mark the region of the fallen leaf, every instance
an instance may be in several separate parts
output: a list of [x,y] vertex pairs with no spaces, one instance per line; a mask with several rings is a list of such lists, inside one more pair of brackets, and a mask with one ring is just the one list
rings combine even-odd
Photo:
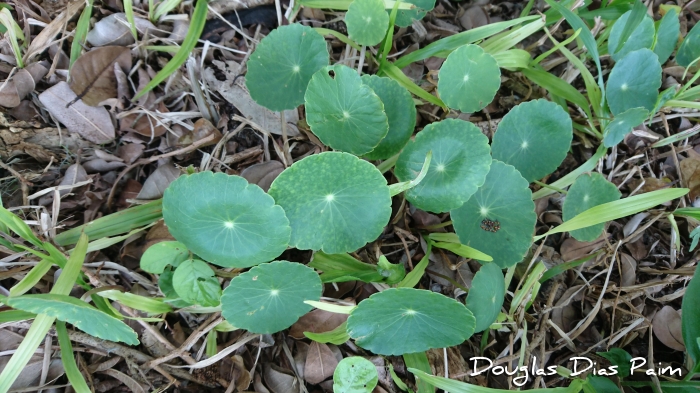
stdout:
[[67,127],[69,131],[78,133],[85,139],[93,143],[102,144],[110,142],[115,138],[115,129],[108,111],[103,107],[94,107],[86,105],[80,98],[71,105],[68,104],[78,98],[66,82],[59,82],[39,95],[39,100],[53,116]]
[[296,323],[291,326],[289,334],[292,337],[296,339],[301,339],[305,338],[304,332],[321,333],[330,331],[336,328],[348,319],[348,314],[343,314],[333,313],[319,309],[313,311],[302,316]]
[[267,386],[272,393],[300,393],[300,382],[287,370],[285,370],[273,364],[268,363],[264,368],[264,379]]
[[[86,39],[93,47],[101,47],[110,45],[123,46],[132,45],[135,41],[126,18],[125,13],[114,13],[104,18],[100,19],[88,33]],[[144,34],[148,31],[152,34],[157,32],[157,28],[148,20],[136,17],[134,19],[136,29],[139,33]]]
[[700,159],[690,157],[685,159],[680,162],[681,175],[686,182],[687,187],[690,189],[689,196],[692,202],[693,201],[700,196]]
[[[158,123],[149,115],[139,111],[138,113],[129,114],[123,117],[119,120],[120,130],[124,132],[133,131],[144,136],[153,138],[161,136],[167,132],[167,128],[163,125]],[[158,113],[165,113],[169,112],[165,104],[161,102],[158,106]]]
[[88,174],[108,172],[125,166],[127,165],[122,162],[116,161],[107,161],[103,159],[98,158],[85,162],[83,165]]
[[465,30],[468,30],[480,27],[489,24],[489,17],[482,7],[477,5],[473,5],[465,10],[464,14],[459,18],[459,22]]
[[119,146],[117,153],[122,160],[128,164],[131,164],[137,160],[142,154],[145,148],[144,144],[136,143],[127,143]]
[[252,165],[246,168],[241,172],[240,176],[245,178],[250,184],[256,184],[261,187],[264,191],[268,191],[272,183],[281,172],[285,169],[283,164],[278,161],[272,160],[266,162]]
[[33,63],[24,68],[17,71],[10,80],[4,82],[0,82],[0,106],[11,108],[17,107],[25,97],[35,89],[36,83],[40,80],[47,74],[48,70],[42,63]]
[[139,383],[129,376],[116,370],[112,369],[108,369],[100,372],[101,373],[109,376],[118,380],[124,384],[131,392],[138,393],[145,393],[145,390]]
[[573,238],[567,238],[560,247],[560,252],[562,259],[566,262],[568,262],[580,259],[588,255],[604,246],[607,234],[603,233],[599,238],[592,242],[581,242]]
[[669,306],[665,306],[656,313],[652,321],[652,325],[654,334],[663,344],[670,348],[680,351],[685,351],[685,347],[682,336],[681,317],[678,311]]
[[214,135],[214,139],[202,145],[202,147],[216,145],[221,140],[223,136],[219,130],[208,120],[204,118],[201,118],[195,122],[193,130],[187,133],[178,139],[178,146],[188,146],[213,134]]
[[161,198],[165,190],[171,182],[180,176],[181,172],[172,164],[168,163],[160,166],[150,175],[144,183],[142,188],[137,197],[137,199],[149,200]]
[[620,258],[621,278],[620,283],[621,287],[628,287],[634,285],[636,282],[636,275],[637,261],[629,255],[624,253],[619,253]]
[[[73,185],[84,181],[88,179],[88,176],[86,171],[81,164],[76,163],[69,166],[64,175],[64,177],[60,183],[60,186],[64,186]],[[73,188],[61,190],[58,193],[62,196],[72,192]]]
[[322,382],[334,374],[333,373],[338,364],[338,362],[335,356],[331,351],[326,344],[322,344],[315,341],[312,341],[309,347],[305,364],[304,373],[304,377],[307,382],[313,384],[317,384]]
[[130,70],[132,65],[131,49],[120,46],[107,46],[94,49],[84,54],[77,59],[70,71],[70,80],[69,84],[74,93],[86,104],[92,106],[100,105],[99,103],[110,98],[117,98],[117,80],[114,71],[114,63],[118,64],[125,72]]

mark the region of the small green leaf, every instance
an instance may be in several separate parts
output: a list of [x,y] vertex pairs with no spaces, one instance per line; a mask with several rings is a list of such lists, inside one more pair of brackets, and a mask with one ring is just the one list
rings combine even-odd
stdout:
[[377,265],[377,271],[385,278],[385,282],[390,285],[396,284],[400,282],[404,278],[406,274],[405,267],[401,264],[394,264],[390,263],[384,255],[380,255]]
[[[352,311],[347,321],[349,335],[361,347],[380,355],[397,355],[424,351],[433,348],[440,348],[458,345],[471,336],[475,325],[475,320],[471,312],[463,305],[455,300],[434,292],[409,288],[391,288],[375,294],[364,300]],[[397,334],[397,332],[410,332],[410,334]],[[440,321],[439,325],[434,323]]]
[[314,74],[310,82],[305,96],[307,121],[314,134],[325,144],[337,150],[345,151],[357,155],[362,155],[371,152],[388,133],[388,119],[381,100],[370,87],[362,83],[362,80],[355,70],[340,64],[326,67]]
[[173,286],[173,280],[174,272],[170,268],[166,268],[163,273],[159,275],[158,285],[161,291],[165,296],[164,302],[166,302],[174,307],[178,308],[182,308],[187,307],[192,305],[192,304],[181,299],[175,290]]
[[591,375],[589,374],[587,378],[586,377],[586,382],[591,389],[592,390],[588,390],[584,385],[584,393],[620,393],[620,389],[618,387],[614,382],[609,379],[604,377]]
[[190,303],[205,306],[213,307],[219,305],[222,291],[214,272],[209,265],[202,261],[195,259],[191,259],[183,262],[176,268],[173,277],[173,287],[180,298]]
[[377,238],[381,234],[391,215],[391,200],[386,180],[375,166],[350,154],[337,152],[327,152],[307,157],[295,163],[276,178],[270,188],[269,193],[284,210],[290,222],[292,229],[290,245],[299,249],[322,250],[327,253],[334,254],[354,251]]
[[[643,14],[639,23],[633,30],[629,38],[624,42],[620,42],[621,36],[629,18],[633,11],[631,10],[621,16],[615,23],[612,28],[608,41],[608,51],[613,59],[617,62],[627,54],[633,51],[644,48],[651,49],[654,41],[654,35],[655,31],[653,19]],[[645,6],[644,9],[642,12],[646,11]]]
[[163,205],[163,216],[170,233],[190,250],[208,262],[225,267],[248,267],[274,259],[286,250],[291,230],[283,209],[275,205],[274,200],[259,187],[238,176],[230,176],[223,173],[204,172],[181,176],[169,185],[164,194]]
[[138,345],[139,343],[136,333],[126,324],[78,299],[66,295],[52,294],[38,294],[34,295],[25,295],[14,298],[8,298],[7,304],[15,309],[49,316],[72,324],[84,332],[101,339],[118,342],[123,342],[130,345]]
[[609,360],[612,365],[617,367],[620,378],[625,378],[630,375],[631,367],[631,362],[632,356],[626,351],[622,349],[618,348],[612,348],[606,352],[597,352],[597,354]]
[[487,106],[493,99],[500,86],[500,71],[497,61],[480,47],[472,44],[468,44],[461,47],[448,55],[439,72],[438,91],[442,100],[450,107],[468,113],[480,110]]
[[[618,200],[621,194],[615,185],[606,180],[603,175],[595,173],[581,175],[573,184],[569,190],[563,205],[563,220],[567,221],[587,210],[593,207],[606,203]],[[580,241],[593,241],[600,235],[604,228],[604,223],[601,223],[588,227],[571,231],[571,236]]]
[[375,365],[370,361],[358,356],[354,356],[345,358],[338,364],[334,372],[333,379],[333,393],[371,393],[378,383],[378,373]]
[[514,166],[528,182],[540,179],[556,170],[567,155],[573,136],[573,131],[571,118],[558,104],[540,99],[523,103],[518,105],[505,115],[499,125],[492,142],[493,158]]
[[163,241],[155,244],[149,247],[141,257],[140,266],[144,271],[156,274],[161,274],[166,266],[170,265],[176,267],[182,262],[190,258],[190,254],[189,251],[185,245],[176,241]]
[[246,85],[250,92],[252,98],[259,104],[273,111],[291,110],[304,103],[304,95],[313,74],[328,65],[329,59],[325,39],[311,28],[297,23],[289,25],[281,26],[271,32],[259,43],[247,62]]
[[276,261],[252,268],[248,271],[233,278],[230,284],[224,291],[221,301],[222,315],[234,326],[256,333],[274,333],[287,328],[296,322],[298,318],[310,311],[312,307],[304,303],[305,300],[320,300],[322,284],[320,279],[314,270],[299,263],[284,261]]
[[675,9],[671,8],[656,25],[656,41],[653,50],[657,55],[661,64],[663,64],[668,60],[676,46],[680,32],[680,25],[678,15]]
[[483,331],[489,327],[496,319],[500,312],[504,301],[505,293],[505,280],[502,270],[494,263],[485,263],[479,270],[474,277],[466,301],[466,306],[474,315],[476,322],[475,333]]
[[389,16],[385,10],[385,5],[383,0],[354,0],[349,7],[345,17],[345,21],[349,37],[361,45],[372,46],[376,45],[381,42],[385,35],[389,24]]
[[535,205],[531,198],[531,193],[528,183],[513,166],[494,160],[483,186],[461,207],[451,212],[454,228],[462,244],[469,245],[492,257],[494,262],[501,268],[507,268],[521,261],[525,254],[530,248],[536,220]]
[[417,8],[410,10],[399,9],[397,13],[395,24],[400,27],[406,27],[411,25],[414,19],[419,20],[425,16],[427,12],[433,9],[435,5],[435,0],[405,0],[406,3],[414,4]]
[[362,82],[373,90],[381,100],[384,106],[384,110],[388,118],[388,133],[372,151],[364,155],[364,158],[371,160],[387,159],[399,153],[408,142],[413,133],[416,122],[416,108],[411,94],[394,80],[386,77],[381,77],[374,75],[362,75]]
[[615,119],[606,126],[603,133],[604,138],[603,140],[605,147],[610,147],[614,146],[623,140],[625,136],[633,130],[633,128],[639,126],[648,117],[649,113],[646,108],[631,108],[615,116]]
[[641,49],[629,53],[616,63],[609,76],[606,88],[606,94],[611,112],[616,116],[631,108],[643,107],[650,111],[654,108],[661,83],[661,67],[657,55],[649,49]]
[[400,181],[409,181],[415,178],[421,170],[424,158],[430,150],[433,154],[427,175],[419,184],[406,192],[406,199],[420,209],[432,212],[444,212],[460,207],[483,184],[491,164],[490,150],[487,137],[475,126],[471,123],[455,119],[448,119],[427,125],[402,151],[395,168],[395,174]]
[[700,56],[700,24],[696,23],[694,27],[688,33],[681,44],[676,54],[675,60],[680,66],[687,67]]
[[700,273],[696,271],[693,277],[687,287],[682,302],[682,331],[683,339],[686,344],[686,350],[688,354],[693,360],[696,372],[700,371],[700,342],[697,341],[700,337],[700,308],[697,303],[700,298]]
[[360,261],[347,254],[329,254],[319,251],[314,254],[309,266],[323,272],[320,276],[323,283],[332,282],[360,281],[367,282],[381,282],[384,277],[377,271],[377,267]]

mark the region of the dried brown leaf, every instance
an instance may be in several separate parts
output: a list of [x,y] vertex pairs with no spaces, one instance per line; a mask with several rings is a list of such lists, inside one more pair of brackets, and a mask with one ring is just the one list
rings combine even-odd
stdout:
[[459,18],[459,22],[465,30],[468,30],[480,27],[489,24],[489,17],[482,7],[475,5],[466,9],[463,15]]
[[680,164],[681,174],[686,183],[687,187],[691,190],[689,194],[691,201],[695,200],[700,194],[700,159],[694,157],[690,157],[681,161]]
[[[87,35],[86,39],[92,46],[99,47],[111,45],[120,46],[132,45],[135,41],[124,13],[115,13],[99,20],[90,31]],[[143,34],[147,31],[156,32],[156,27],[150,21],[140,18],[134,18],[135,26],[138,32]]]
[[285,370],[273,364],[268,363],[264,368],[264,380],[271,393],[300,393],[300,382],[287,370]]
[[319,333],[331,331],[339,326],[348,319],[348,314],[343,314],[333,313],[319,309],[313,311],[302,316],[290,329],[289,335],[296,339],[301,339],[305,338],[303,333],[306,332]]
[[94,49],[84,54],[77,59],[70,72],[70,87],[87,105],[96,106],[101,102],[110,98],[117,98],[117,80],[114,71],[114,63],[118,64],[125,71],[130,70],[132,65],[132,58],[129,48],[118,46],[107,46]]
[[60,82],[39,95],[39,99],[46,108],[55,118],[66,126],[69,131],[78,133],[85,139],[93,143],[102,144],[110,142],[115,138],[115,129],[108,111],[103,107],[94,107],[86,105],[82,100],[78,100],[71,105],[67,105],[76,99],[77,97],[66,82]]
[[0,106],[11,108],[17,107],[26,96],[33,91],[37,82],[45,76],[48,70],[42,63],[33,63],[24,68],[19,70],[13,75],[11,79],[5,82],[0,82]]
[[636,275],[637,261],[629,255],[625,253],[619,253],[620,260],[621,274],[621,287],[626,287],[634,285],[636,281]]
[[603,233],[600,237],[592,242],[581,242],[573,238],[566,239],[562,244],[560,248],[560,253],[563,260],[567,262],[580,259],[599,249],[605,245],[605,239],[608,234]]
[[332,376],[338,364],[336,357],[326,344],[322,344],[315,341],[312,341],[308,350],[304,371],[304,377],[307,382],[313,384],[317,384]]
[[217,144],[221,140],[223,136],[219,130],[208,120],[204,118],[201,118],[195,122],[193,130],[187,133],[178,139],[178,145],[183,146],[188,146],[213,134],[214,138],[210,141],[200,146],[204,147]]
[[[83,166],[77,163],[69,166],[65,173],[63,178],[60,183],[61,186],[73,185],[84,181],[88,179],[87,173]],[[64,195],[72,192],[73,188],[69,188],[71,189],[59,190],[60,195]]]
[[123,162],[115,161],[107,161],[103,159],[98,158],[85,162],[83,165],[87,173],[99,173],[108,172],[126,166]]
[[661,310],[656,313],[652,321],[652,325],[654,334],[663,344],[670,348],[680,351],[685,351],[685,346],[683,342],[681,322],[681,317],[678,311],[669,306],[664,306]]
[[[152,118],[148,115],[144,113],[135,113],[122,117],[119,122],[121,132],[133,131],[144,136],[153,138],[161,136],[167,132],[167,128],[163,125],[159,124]],[[161,102],[158,107],[160,113],[165,113],[169,112],[165,104]]]
[[267,162],[251,165],[243,170],[240,175],[246,179],[249,183],[258,185],[265,191],[269,190],[270,186],[274,180],[284,169],[284,165],[278,161],[272,160]]
[[158,167],[147,179],[144,184],[136,199],[141,199],[148,200],[161,198],[165,190],[171,182],[180,176],[181,172],[172,164],[165,164]]
[[124,384],[131,392],[138,393],[146,393],[146,391],[139,383],[129,376],[116,370],[112,369],[108,369],[100,372],[118,380]]
[[117,151],[118,156],[128,164],[132,164],[134,162],[142,155],[145,148],[144,144],[134,143],[127,143],[120,146]]

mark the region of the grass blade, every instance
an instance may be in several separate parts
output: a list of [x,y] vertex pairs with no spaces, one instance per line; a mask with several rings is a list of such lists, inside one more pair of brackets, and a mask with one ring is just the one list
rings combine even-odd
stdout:
[[[404,354],[403,358],[407,368],[411,369],[415,369],[422,372],[427,373],[431,372],[431,368],[427,356],[425,352],[419,352],[421,353]],[[417,393],[433,393],[435,389],[431,385],[429,381],[423,380],[416,380],[417,389]]]
[[60,347],[61,357],[65,372],[72,387],[77,393],[92,393],[79,370],[75,360],[71,343],[67,331],[65,322],[58,321],[56,324],[56,331]]
[[614,220],[634,214],[648,209],[663,203],[686,195],[690,189],[682,188],[673,188],[655,191],[622,199],[596,206],[587,210],[571,219],[541,235],[534,237],[535,241],[555,233],[559,233],[571,231]]
[[419,283],[420,279],[422,278],[429,263],[429,258],[431,254],[433,242],[429,241],[427,243],[427,249],[425,254],[418,264],[414,268],[411,272],[407,273],[403,280],[396,286],[400,288],[403,287],[407,287],[412,288]]
[[133,0],[124,0],[123,4],[126,18],[129,25],[130,30],[135,40],[138,41],[138,37],[135,23],[135,19],[133,9]]
[[[93,8],[93,0],[87,0],[87,4],[80,16],[74,32],[74,37],[71,46],[69,68],[70,69],[81,54],[82,52],[82,48],[86,40],[86,37],[90,27],[90,20]],[[133,12],[132,17],[133,19]]]
[[53,265],[52,261],[46,259],[42,259],[37,265],[33,267],[29,273],[19,282],[14,286],[10,290],[10,296],[17,296],[21,295],[25,293],[34,287],[39,281],[49,270]]
[[[412,367],[406,362],[409,371],[415,375],[420,381],[424,381],[449,393],[504,393],[511,392],[508,390],[497,389],[484,387],[441,377],[433,376],[421,370]],[[565,388],[560,387],[554,388],[527,389],[527,393],[577,393],[581,390],[582,380],[573,380],[569,386]]]
[[382,70],[385,75],[390,77],[395,80],[410,92],[415,95],[433,104],[442,107],[445,111],[449,111],[445,103],[435,96],[424,90],[412,81],[398,68],[393,64],[386,62]]

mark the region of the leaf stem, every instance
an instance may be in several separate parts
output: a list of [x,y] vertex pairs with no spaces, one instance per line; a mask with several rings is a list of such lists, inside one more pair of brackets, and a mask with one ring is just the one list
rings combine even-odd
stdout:
[[566,195],[567,193],[567,191],[557,187],[547,184],[537,180],[535,180],[534,183],[539,185],[542,187],[554,190],[557,192],[562,193]]

